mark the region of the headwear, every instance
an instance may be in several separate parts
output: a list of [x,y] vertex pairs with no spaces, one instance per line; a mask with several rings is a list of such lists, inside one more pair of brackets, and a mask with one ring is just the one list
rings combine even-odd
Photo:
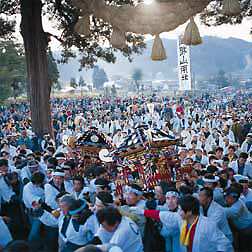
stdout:
[[170,190],[172,191],[169,191],[166,193],[166,197],[169,197],[174,196],[178,198],[179,198],[179,193],[178,192],[174,190],[175,191]]
[[35,168],[39,166],[39,163],[35,160],[33,160],[27,163],[28,168]]
[[65,175],[64,170],[63,170],[58,167],[56,167],[56,169],[52,172],[52,176],[59,176],[64,177]]
[[249,183],[249,178],[247,176],[239,175],[241,174],[237,174],[233,176],[236,182],[241,183]]
[[212,175],[208,175],[204,177],[203,178],[203,182],[208,183],[215,183],[219,181],[219,177],[217,176]]
[[126,191],[126,193],[134,193],[139,196],[142,196],[143,194],[143,192],[134,188],[133,188],[129,186],[127,186]]
[[75,215],[82,211],[83,210],[87,207],[87,204],[85,200],[79,200],[81,204],[78,208],[71,210],[69,212],[70,215]]
[[62,164],[64,165],[61,165],[61,169],[64,170],[70,170],[71,168],[71,166],[66,164]]
[[58,160],[65,159],[65,157],[64,153],[60,152],[61,153],[57,153],[55,156],[56,159]]
[[247,137],[251,137],[252,139],[252,133],[248,133],[247,136]]

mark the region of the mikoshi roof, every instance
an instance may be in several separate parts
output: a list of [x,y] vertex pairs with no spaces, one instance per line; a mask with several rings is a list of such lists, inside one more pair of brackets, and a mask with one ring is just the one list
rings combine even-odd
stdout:
[[114,154],[116,154],[120,156],[126,156],[143,151],[146,149],[151,148],[161,148],[166,147],[172,145],[176,145],[179,143],[179,139],[178,139],[174,136],[169,134],[169,133],[162,130],[158,129],[149,128],[147,124],[143,124],[141,125],[136,125],[135,127],[129,135],[125,137],[123,141],[120,145],[114,152]]
[[101,132],[99,132],[97,128],[93,127],[92,127],[82,135],[78,137],[77,142],[77,146],[84,147],[88,147],[93,148],[91,147],[98,148],[106,148],[110,149],[111,147],[111,145],[104,134]]

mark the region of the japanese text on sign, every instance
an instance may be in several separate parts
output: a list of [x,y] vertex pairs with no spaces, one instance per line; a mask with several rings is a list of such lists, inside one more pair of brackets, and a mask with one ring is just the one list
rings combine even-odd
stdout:
[[178,68],[179,86],[179,90],[183,91],[190,90],[192,89],[191,76],[190,56],[190,47],[186,45],[184,45],[181,41],[181,37],[179,37],[177,42],[178,58]]

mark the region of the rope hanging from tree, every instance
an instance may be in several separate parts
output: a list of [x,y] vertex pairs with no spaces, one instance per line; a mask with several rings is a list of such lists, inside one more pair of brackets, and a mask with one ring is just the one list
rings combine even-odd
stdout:
[[198,45],[202,43],[202,39],[200,35],[199,30],[195,22],[193,17],[191,17],[189,22],[185,30],[184,35],[182,39],[182,42],[186,45]]
[[[212,0],[188,0],[164,1],[160,2],[156,1],[149,5],[142,3],[132,6],[131,5],[115,6],[107,5],[104,0],[72,0],[73,4],[81,10],[82,19],[76,24],[76,31],[77,31],[84,35],[89,34],[90,29],[87,28],[88,24],[87,14],[103,20],[111,25],[113,30],[110,41],[113,47],[123,49],[126,45],[126,33],[130,32],[138,34],[150,34],[155,36],[152,52],[151,56],[152,60],[162,60],[166,59],[165,49],[159,35],[163,32],[168,32],[177,28],[178,26],[184,24],[189,18],[190,21],[186,28],[183,39],[184,43],[188,45],[197,45],[202,43],[199,30],[193,18],[197,14],[203,11]],[[235,15],[239,14],[241,10],[240,3],[238,0],[223,0],[223,12],[226,15]],[[80,27],[82,23],[84,27]]]

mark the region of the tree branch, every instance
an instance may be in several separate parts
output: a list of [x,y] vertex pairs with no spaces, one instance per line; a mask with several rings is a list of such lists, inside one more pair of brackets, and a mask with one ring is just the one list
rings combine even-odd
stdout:
[[133,32],[139,34],[150,34],[155,35],[163,32],[167,32],[176,29],[180,25],[186,22],[191,17],[203,11],[206,6],[212,1],[210,0],[181,0],[165,2],[153,2],[152,4],[148,5],[141,3],[135,6],[126,5],[122,6],[107,6],[103,0],[73,0],[73,4],[81,9],[85,10],[87,5],[89,5],[92,13],[95,17],[103,19],[106,22],[119,29],[123,32]]

